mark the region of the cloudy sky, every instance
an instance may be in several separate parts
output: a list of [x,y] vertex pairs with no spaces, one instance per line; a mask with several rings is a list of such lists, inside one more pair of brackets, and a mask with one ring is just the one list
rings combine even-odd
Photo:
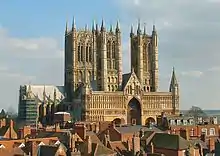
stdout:
[[115,0],[97,0],[93,1],[83,0],[78,1],[68,0],[62,1],[46,0],[48,1],[40,0],[37,1],[21,0],[19,1],[0,1],[0,95],[1,99],[0,103],[0,107],[7,109],[12,106],[17,111],[19,85],[31,83],[32,84],[46,84],[63,85],[63,71],[64,55],[63,50],[64,40],[63,42],[65,23],[67,19],[71,22],[73,15],[76,17],[77,27],[84,27],[85,23],[91,25],[93,18],[100,23],[102,18],[106,20],[106,25],[115,24],[118,19],[120,20],[123,38],[123,44],[124,72],[130,71],[127,64],[130,64],[129,38],[130,24],[136,26],[138,18],[140,18],[143,26],[146,22],[148,33],[151,33],[153,23],[155,23],[159,36],[159,56],[160,78],[160,91],[167,91],[169,85],[172,67],[174,66],[180,84],[181,98],[181,109],[188,109],[193,105],[201,107],[205,109],[220,109],[220,81],[220,19],[218,15],[220,14],[220,0]]

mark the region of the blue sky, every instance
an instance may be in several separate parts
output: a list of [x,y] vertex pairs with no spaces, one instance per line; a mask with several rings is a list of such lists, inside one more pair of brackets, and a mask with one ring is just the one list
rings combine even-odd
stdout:
[[181,101],[181,109],[187,109],[194,105],[207,109],[219,109],[220,100],[219,91],[220,85],[219,81],[220,75],[220,55],[219,51],[220,31],[220,22],[217,15],[220,13],[220,4],[218,0],[184,0],[166,0],[162,1],[152,0],[97,0],[93,1],[85,0],[67,0],[63,1],[53,0],[39,0],[37,1],[23,0],[17,1],[4,1],[0,2],[0,83],[1,88],[0,91],[1,98],[0,107],[8,109],[10,107],[17,110],[19,85],[28,83],[37,84],[48,84],[63,85],[63,44],[64,46],[63,38],[66,20],[71,24],[74,15],[78,29],[84,27],[86,23],[90,26],[94,19],[99,22],[104,18],[107,26],[114,25],[119,18],[122,31],[123,43],[123,61],[124,72],[130,71],[127,64],[130,64],[129,37],[129,33],[131,24],[136,25],[139,17],[142,23],[146,23],[148,32],[151,33],[152,25],[155,22],[159,36],[160,91],[167,91],[168,89],[172,67],[175,66],[178,79],[180,83]]

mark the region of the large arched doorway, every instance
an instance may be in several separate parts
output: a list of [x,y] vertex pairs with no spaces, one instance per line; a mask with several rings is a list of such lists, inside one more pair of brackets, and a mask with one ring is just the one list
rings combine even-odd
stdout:
[[139,102],[136,98],[132,98],[128,104],[127,117],[127,123],[130,124],[137,125],[141,125],[141,107]]

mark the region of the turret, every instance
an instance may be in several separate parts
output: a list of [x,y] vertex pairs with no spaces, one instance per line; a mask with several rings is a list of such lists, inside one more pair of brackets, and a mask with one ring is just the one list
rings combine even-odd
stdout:
[[137,35],[141,35],[141,25],[140,20],[139,18],[138,22]]
[[96,34],[99,34],[99,31],[98,24],[96,24]]
[[173,68],[171,80],[169,91],[172,93],[172,108],[173,108],[172,112],[173,114],[177,114],[179,110],[179,87],[176,77],[174,68]]
[[107,91],[108,87],[106,81],[107,83],[107,40],[105,27],[104,22],[104,20],[102,20],[101,29],[100,36],[101,34],[100,38],[101,36],[101,90],[103,91]]
[[120,33],[120,28],[119,21],[117,21],[116,28],[115,32],[116,30],[116,34],[119,33]]
[[95,20],[93,20],[92,29],[93,35],[95,31]]
[[95,23],[95,20],[93,20],[92,33],[93,31],[92,35],[93,33],[93,46],[92,44],[93,49],[92,47],[93,53],[93,74],[91,75],[93,75],[92,79],[95,80],[96,80],[97,66],[96,59],[97,47],[96,49],[97,45],[96,38],[97,38],[98,30],[98,24]]
[[152,38],[152,75],[153,81],[152,79],[153,87],[153,91],[156,92],[158,88],[159,78],[158,60],[158,37],[157,32],[155,26],[156,25],[153,25]]
[[131,25],[130,37],[133,38],[134,34],[133,27],[133,25]]
[[137,75],[141,84],[143,84],[143,72],[144,74],[143,69],[143,62],[144,64],[143,59],[143,41],[141,31],[141,25],[140,20],[139,18],[137,32],[137,36],[138,44],[137,42],[138,46],[137,57],[139,61],[137,63],[137,67],[140,67],[135,69],[137,70],[136,73]]
[[116,57],[116,67],[118,71],[118,88],[121,89],[122,83],[122,56],[121,41],[121,34],[119,21],[117,21],[115,30],[116,38],[116,52],[118,53],[115,55],[119,57]]
[[102,18],[101,30],[102,32],[106,31],[105,28],[104,20]]
[[65,35],[67,35],[68,31],[68,21],[66,21],[65,31]]
[[75,17],[73,17],[72,26],[72,31],[75,31],[76,29]]
[[176,76],[174,67],[173,67],[171,80],[169,90],[169,92],[174,92],[177,96],[179,93],[178,88],[179,90],[179,88]]

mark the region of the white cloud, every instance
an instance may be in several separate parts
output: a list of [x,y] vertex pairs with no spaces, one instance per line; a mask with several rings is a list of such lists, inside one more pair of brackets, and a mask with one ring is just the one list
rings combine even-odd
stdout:
[[185,72],[181,72],[181,75],[186,76],[197,77],[197,78],[202,76],[203,74],[203,72],[201,71],[189,71]]
[[[220,99],[219,93],[220,83],[219,85],[220,71],[220,55],[219,51],[220,47],[220,22],[217,15],[220,14],[220,5],[215,4],[220,0],[163,0],[164,1],[158,0],[122,0],[120,1],[116,1],[120,10],[121,16],[124,17],[122,25],[129,27],[131,23],[137,23],[137,19],[140,18],[142,23],[147,23],[148,33],[152,30],[152,24],[155,23],[158,31],[159,39],[159,60],[160,74],[161,90],[167,90],[167,86],[169,85],[168,79],[166,75],[170,75],[170,69],[174,66],[179,77],[181,96],[181,108],[187,109],[191,107],[191,105],[196,105],[204,107],[209,103],[219,103]],[[129,42],[128,38],[124,38],[124,42]],[[214,104],[212,108],[217,108]],[[130,30],[127,27],[126,30]]]
[[53,38],[44,37],[34,38],[19,38],[11,36],[7,30],[1,27],[0,28],[0,50],[4,52],[0,55],[13,55],[18,58],[50,58],[59,57],[63,56],[63,53],[61,49],[58,44],[58,41]]
[[40,84],[52,84],[63,85],[63,58],[64,54],[62,49],[57,40],[53,38],[47,37],[34,37],[28,38],[14,37],[6,28],[0,27],[0,81],[0,85],[2,89],[0,91],[2,105],[0,103],[0,107],[7,108],[9,105],[17,109],[18,102],[19,90],[19,86],[25,84],[29,83]]

